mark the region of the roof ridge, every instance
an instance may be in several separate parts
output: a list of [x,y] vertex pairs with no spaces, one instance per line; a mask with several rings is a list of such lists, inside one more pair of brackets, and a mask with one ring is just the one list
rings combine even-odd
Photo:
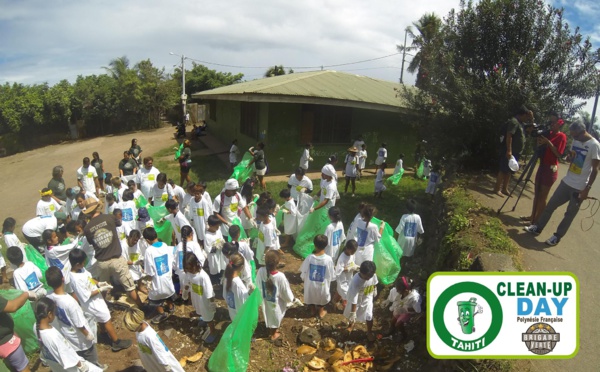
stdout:
[[291,75],[295,75],[294,78],[302,74],[307,74],[306,76],[302,76],[296,79],[281,79],[282,81],[267,85],[260,88],[254,90],[254,92],[257,92],[286,84],[292,81],[297,81],[306,79],[311,77],[320,75],[325,73],[332,72],[332,70],[323,70],[319,71],[311,71],[289,74],[279,76],[289,77]]

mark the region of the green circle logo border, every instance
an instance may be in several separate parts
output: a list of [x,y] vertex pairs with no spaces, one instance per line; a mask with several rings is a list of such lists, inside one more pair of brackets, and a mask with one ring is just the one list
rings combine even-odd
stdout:
[[[455,349],[449,341],[453,338],[461,342],[475,342],[479,340],[486,339],[486,345],[477,350],[480,350],[492,343],[499,333],[503,323],[503,311],[500,302],[495,294],[488,288],[481,284],[473,282],[462,282],[453,285],[446,289],[438,298],[435,303],[433,311],[433,322],[435,330],[442,341],[451,348]],[[466,292],[475,293],[485,299],[490,306],[492,317],[492,322],[490,327],[486,333],[477,340],[469,341],[465,341],[453,336],[447,329],[444,319],[444,311],[446,306],[450,301],[455,296]],[[461,350],[465,352],[478,351],[476,350]]]

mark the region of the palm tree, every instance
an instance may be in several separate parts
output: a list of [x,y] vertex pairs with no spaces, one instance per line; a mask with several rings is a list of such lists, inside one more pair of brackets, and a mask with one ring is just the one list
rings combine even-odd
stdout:
[[[284,75],[286,74],[285,70],[282,64],[278,66],[276,65],[272,67],[271,67],[265,72],[264,77],[270,77]],[[290,69],[291,71],[290,73],[294,72]]]
[[110,73],[111,76],[117,80],[123,76],[129,68],[129,59],[125,56],[124,56],[111,60],[108,67],[103,67],[106,71]]
[[398,51],[417,51],[409,65],[407,71],[411,73],[418,72],[415,86],[420,87],[423,83],[423,78],[426,77],[427,69],[427,54],[424,50],[426,47],[431,46],[432,43],[439,34],[442,26],[442,21],[438,16],[433,13],[426,13],[417,22],[413,22],[413,25],[419,33],[417,34],[414,33],[411,27],[406,28],[408,34],[413,40],[410,47],[401,46],[397,46]]

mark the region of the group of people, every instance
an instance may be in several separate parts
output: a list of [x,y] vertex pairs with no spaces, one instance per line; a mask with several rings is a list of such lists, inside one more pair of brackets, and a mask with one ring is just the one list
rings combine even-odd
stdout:
[[[526,106],[521,106],[505,125],[500,138],[499,170],[494,193],[501,197],[510,196],[508,188],[510,178],[518,168],[511,168],[510,162],[516,165],[525,147],[525,135],[533,133],[536,139],[534,156],[539,162],[534,182],[534,195],[531,214],[520,218],[529,225],[523,229],[534,235],[539,235],[544,229],[557,208],[568,203],[566,211],[555,232],[545,241],[547,245],[554,246],[564,237],[577,214],[583,201],[588,198],[589,192],[596,178],[600,164],[600,143],[589,133],[580,118],[569,124],[569,132],[572,142],[567,151],[567,135],[561,131],[564,121],[557,112],[550,112],[547,116],[547,121],[542,130],[533,125],[534,115]],[[567,173],[548,201],[551,188],[558,178],[559,160],[564,157],[569,164]]]
[[[250,150],[263,192],[255,197],[251,178],[241,186],[236,179],[227,179],[220,193],[211,198],[204,182],[188,182],[184,190],[153,166],[153,157],[140,158],[141,150],[134,139],[119,165],[119,176],[111,177],[105,170],[98,154],[83,159],[82,166],[76,170],[77,186],[66,187],[61,166],[55,167],[48,187],[41,190],[35,217],[24,224],[22,231],[27,242],[44,255],[48,270],[44,273],[28,259],[28,248],[15,234],[16,221],[9,216],[3,223],[3,236],[8,249],[6,258],[13,269],[14,286],[25,293],[13,300],[0,299],[0,356],[17,371],[28,371],[28,362],[7,314],[15,311],[29,299],[35,302],[35,331],[41,347],[41,358],[54,370],[90,371],[106,369],[106,365],[99,362],[96,349],[98,323],[111,340],[111,349],[116,352],[130,347],[133,341],[118,338],[107,303],[109,293],[124,291],[133,306],[124,312],[123,325],[136,334],[141,360],[147,370],[183,370],[151,326],[165,321],[174,311],[177,300],[189,301],[195,310],[189,317],[197,317],[205,329],[200,336],[205,343],[213,343],[217,337],[214,321],[216,310],[215,293],[221,290],[231,321],[252,292],[258,288],[263,299],[263,318],[274,342],[281,342],[280,326],[287,308],[303,305],[293,294],[286,274],[278,270],[285,265],[280,236],[284,241],[283,247],[291,245],[291,238],[298,234],[303,216],[325,207],[331,222],[324,233],[314,236],[314,252],[305,259],[300,270],[304,285],[304,302],[315,316],[321,318],[328,314],[324,307],[332,301],[348,320],[348,329],[352,330],[356,322],[366,322],[369,340],[373,339],[373,303],[378,282],[373,258],[375,245],[381,237],[383,226],[372,223],[375,206],[363,203],[349,229],[344,229],[340,210],[336,205],[339,195],[335,156],[330,157],[321,171],[320,189],[312,201],[313,184],[301,166],[289,178],[288,187],[280,192],[282,207],[264,187],[264,143]],[[421,311],[419,292],[407,277],[399,277],[386,303],[391,312],[392,326],[405,334],[404,325],[412,315]],[[424,232],[414,200],[407,201],[408,214],[403,215],[396,229],[405,258],[413,255],[418,235]],[[354,145],[346,158],[345,177],[359,176],[360,162]],[[158,229],[166,220],[172,224],[172,243],[168,245],[158,237]],[[150,217],[150,206],[144,206],[144,199],[154,208],[163,206],[168,213],[158,220]],[[283,233],[274,218],[281,207],[284,215]],[[386,152],[379,155],[381,168],[385,169]],[[180,165],[189,159],[189,152],[179,157]],[[148,304],[141,301],[139,292],[147,294]],[[336,281],[335,291],[330,292],[330,284]],[[251,240],[241,236],[257,236]]]

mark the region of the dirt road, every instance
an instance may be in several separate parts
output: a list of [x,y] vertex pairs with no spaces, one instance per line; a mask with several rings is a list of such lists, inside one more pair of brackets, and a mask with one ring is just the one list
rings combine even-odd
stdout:
[[[524,267],[528,271],[566,271],[574,273],[579,278],[580,288],[580,346],[578,355],[568,360],[553,360],[519,361],[518,370],[529,368],[533,371],[597,371],[600,365],[600,354],[597,353],[599,325],[597,320],[600,316],[600,298],[597,286],[600,281],[600,271],[597,266],[600,261],[600,252],[597,245],[600,240],[600,230],[597,225],[600,221],[600,215],[596,216],[596,222],[590,217],[590,203],[584,202],[568,233],[557,246],[551,247],[544,243],[554,232],[565,212],[566,205],[556,211],[541,235],[535,237],[523,231],[523,224],[518,216],[530,215],[533,195],[533,184],[529,183],[514,212],[511,211],[515,202],[517,193],[508,201],[499,217],[506,226],[509,234],[521,249]],[[475,196],[482,204],[498,210],[505,199],[494,195],[491,191],[493,187],[492,177],[483,176],[472,181],[471,186]],[[563,163],[559,170],[559,177],[551,191],[551,195],[568,169]],[[600,197],[600,189],[596,184],[591,191],[589,196]],[[536,177],[534,172],[532,178]]]

